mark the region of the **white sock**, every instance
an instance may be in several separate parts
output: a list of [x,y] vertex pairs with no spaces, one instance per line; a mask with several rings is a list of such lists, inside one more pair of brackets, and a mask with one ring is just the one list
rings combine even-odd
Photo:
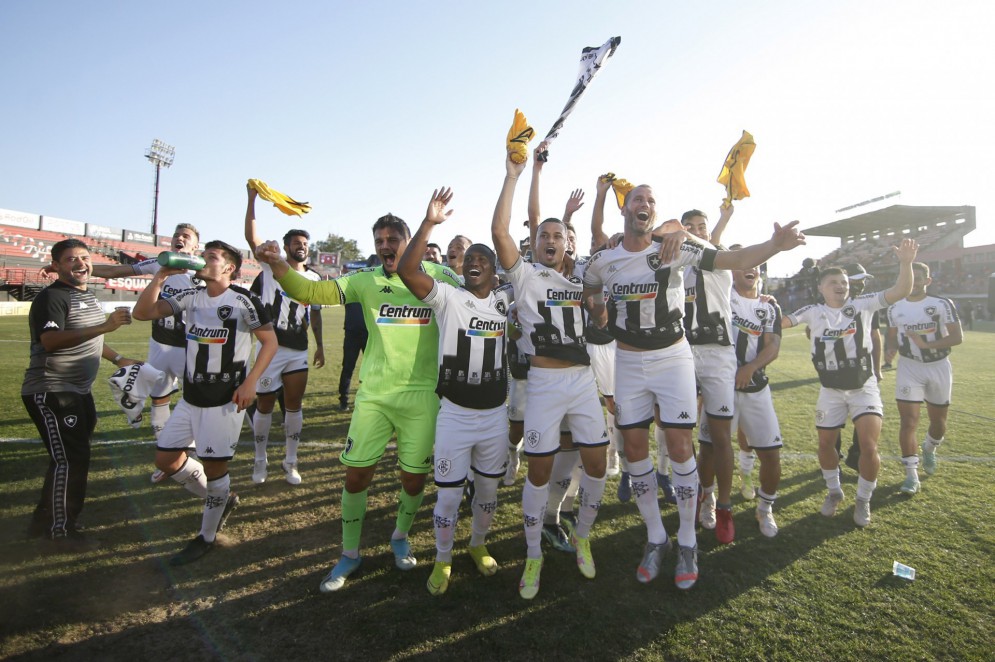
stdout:
[[677,506],[680,518],[680,525],[677,536],[680,546],[691,547],[696,546],[696,537],[694,525],[699,480],[696,461],[693,456],[684,462],[672,461],[673,483],[677,500]]
[[475,480],[475,491],[472,506],[472,530],[470,542],[470,546],[478,546],[483,545],[495,514],[497,505],[498,478],[478,475]]
[[577,536],[583,538],[589,537],[591,529],[597,517],[606,483],[606,475],[599,478],[592,478],[584,471],[580,480],[578,521],[576,531]]
[[527,557],[537,559],[542,557],[541,548],[541,535],[543,519],[549,494],[549,483],[541,487],[535,487],[527,477],[523,489],[522,506],[525,534],[527,546]]
[[759,497],[758,506],[758,510],[762,512],[771,512],[776,498],[776,492],[772,495],[766,494],[761,487],[757,492]]
[[658,472],[663,475],[668,475],[671,470],[671,464],[669,456],[669,450],[667,446],[665,430],[659,427],[655,426],[654,433],[654,437],[658,446]]
[[452,550],[458,516],[458,512],[463,493],[462,487],[439,487],[437,491],[437,499],[434,509],[434,526],[437,552],[436,561],[448,562],[452,561]]
[[869,481],[861,477],[858,477],[857,491],[856,495],[858,499],[870,501],[871,497],[876,486],[876,481]]
[[303,426],[303,415],[302,410],[286,410],[284,413],[284,426],[286,441],[286,452],[285,461],[289,464],[296,464],[298,460],[297,453],[301,433]]
[[918,478],[918,473],[919,459],[918,455],[913,455],[909,456],[904,456],[901,461],[905,469],[907,479],[908,478]]
[[753,470],[755,462],[755,457],[752,451],[745,451],[739,450],[739,462],[741,474],[743,476],[750,476]]
[[150,412],[150,424],[156,441],[170,416],[170,405],[167,403],[160,405],[152,405]]
[[925,451],[935,452],[936,449],[944,440],[943,436],[938,440],[931,437],[927,431],[924,440],[923,447]]
[[832,492],[841,492],[842,490],[840,482],[840,478],[838,469],[822,469],[822,474],[828,490]]
[[624,450],[624,439],[621,430],[615,425],[612,439],[617,451],[619,458],[619,465],[621,472],[630,473],[630,469]]
[[632,492],[635,498],[636,504],[646,526],[648,542],[655,544],[663,544],[667,539],[667,534],[663,524],[657,495],[658,485],[652,460],[649,457],[630,463],[630,476]]
[[575,451],[565,451],[561,449],[554,457],[553,464],[548,485],[548,496],[546,510],[543,517],[543,524],[554,524],[558,522],[558,514],[571,481],[571,474],[579,453]]
[[579,451],[575,453],[575,463],[571,470],[570,478],[570,482],[565,495],[565,500],[560,504],[560,512],[568,512],[573,510],[573,503],[578,494],[581,482],[581,478],[583,471],[583,464],[581,460]]
[[196,459],[188,456],[186,460],[179,470],[169,477],[199,498],[206,498],[207,494],[207,481],[203,465]]
[[202,524],[200,532],[206,542],[213,542],[230,492],[230,478],[228,472],[224,476],[207,481],[207,494],[202,519]]
[[255,444],[255,461],[265,461],[267,458],[267,447],[269,434],[272,422],[272,412],[264,414],[257,410],[252,420]]

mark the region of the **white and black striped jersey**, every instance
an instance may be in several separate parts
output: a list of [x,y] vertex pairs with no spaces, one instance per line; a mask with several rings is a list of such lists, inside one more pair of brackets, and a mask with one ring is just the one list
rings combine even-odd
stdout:
[[684,276],[685,304],[684,326],[689,342],[694,345],[715,344],[725,346],[731,345],[729,322],[731,317],[729,293],[732,289],[732,271],[726,270],[702,271],[698,266],[690,266],[685,269]]
[[662,264],[659,257],[659,244],[655,242],[640,252],[630,252],[621,245],[596,253],[588,262],[584,278],[584,287],[590,289],[608,289],[608,329],[616,340],[641,349],[660,349],[677,343],[684,335],[682,323],[685,296],[683,274],[685,266],[698,266],[707,271],[712,271],[717,250],[687,241],[681,247],[677,258],[669,264]]
[[439,378],[436,392],[456,404],[470,409],[490,409],[504,405],[508,391],[506,354],[506,334],[508,310],[513,297],[511,286],[504,286],[493,290],[486,299],[481,299],[464,289],[435,280],[432,291],[422,300],[434,310],[439,328]]
[[[515,379],[527,379],[530,366],[530,356],[520,349],[517,339],[513,337],[513,334],[509,333],[507,337],[507,356],[510,376]],[[521,327],[517,320],[517,303],[512,303],[509,307],[507,322],[507,329],[516,325],[520,333]]]
[[809,324],[811,333],[812,361],[819,375],[821,383],[824,387],[848,390],[860,388],[872,374],[870,333],[872,317],[877,310],[887,304],[884,291],[847,299],[841,308],[832,308],[825,304],[815,304],[804,307],[788,315],[792,325]]
[[[262,270],[249,289],[258,295],[266,308],[267,313],[274,327],[279,346],[296,350],[308,350],[308,332],[312,308],[319,309],[293,299],[286,293],[273,276],[272,269],[267,263],[260,263]],[[317,273],[306,268],[301,275],[310,280],[315,281],[322,280]]]
[[585,329],[587,314],[582,302],[583,283],[576,270],[568,278],[551,268],[535,264],[531,264],[520,259],[505,273],[514,288],[517,303],[518,317],[524,333],[518,341],[519,348],[527,354],[564,360],[581,365],[590,365],[590,359],[586,349]]
[[[764,334],[769,333],[781,336],[781,311],[777,305],[745,297],[733,289],[730,298],[732,337],[736,352],[738,366],[743,366],[754,360],[765,347]],[[750,383],[746,388],[736,389],[745,392],[759,392],[769,383],[763,367],[754,372]]]
[[[185,326],[182,314],[152,321],[151,339],[163,345],[177,347],[183,347],[187,344]],[[159,299],[167,299],[184,290],[204,286],[203,281],[193,277],[194,271],[189,271],[185,273],[169,275],[163,282],[159,294]],[[132,265],[135,275],[155,275],[161,267],[156,258],[151,258]]]
[[209,297],[206,288],[185,290],[166,300],[176,313],[185,312],[187,337],[183,397],[188,403],[200,407],[215,407],[231,402],[234,393],[245,378],[251,351],[252,332],[270,321],[261,301],[245,288],[232,285],[217,297]]
[[921,336],[925,341],[930,342],[938,340],[949,335],[947,328],[948,324],[959,323],[959,316],[953,303],[948,299],[927,295],[923,300],[914,302],[904,299],[890,306],[887,312],[888,325],[897,329],[899,352],[902,357],[925,363],[942,360],[950,354],[951,348],[933,349],[921,349],[910,341],[909,336],[913,334]]

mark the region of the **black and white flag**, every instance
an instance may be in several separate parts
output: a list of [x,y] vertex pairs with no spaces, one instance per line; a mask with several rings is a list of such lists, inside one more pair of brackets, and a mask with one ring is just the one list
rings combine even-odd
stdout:
[[[573,110],[578,101],[593,79],[601,69],[605,60],[613,55],[621,41],[621,37],[613,37],[600,47],[585,47],[582,51],[579,76],[567,102],[560,115],[544,139],[547,144],[552,142],[559,134],[566,119]],[[540,155],[541,160],[546,160],[547,151]]]

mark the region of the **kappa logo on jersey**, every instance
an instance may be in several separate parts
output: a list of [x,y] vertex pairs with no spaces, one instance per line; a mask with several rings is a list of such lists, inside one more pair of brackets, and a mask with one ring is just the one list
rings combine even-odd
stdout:
[[499,320],[490,321],[481,319],[477,317],[472,317],[467,326],[467,330],[466,335],[471,336],[490,338],[504,336],[506,323],[505,320]]
[[[189,328],[186,336],[188,340],[203,344],[224,344],[227,342],[229,333],[227,328],[211,328],[194,325]],[[221,309],[219,309],[217,314],[221,315]]]
[[43,329],[58,329],[60,328],[58,324],[57,323],[53,321],[49,321],[44,325]]
[[495,305],[495,310],[502,315],[507,315],[508,310],[507,306],[503,300],[498,300]]
[[385,303],[380,306],[376,323],[379,325],[425,325],[430,324],[432,317],[432,309],[429,307],[417,307],[405,305],[397,306],[389,303]]
[[538,445],[540,438],[539,433],[535,430],[529,430],[526,434],[526,440],[530,446],[534,448]]
[[545,278],[549,278],[551,277],[549,272],[545,270],[541,270],[538,272],[538,276]]
[[69,415],[64,418],[64,422],[67,427],[72,428],[76,425],[78,421],[78,417],[75,415]]
[[855,317],[856,311],[853,305],[846,305],[842,310],[842,314],[847,317],[851,318]]
[[452,464],[450,460],[445,458],[441,458],[436,461],[436,469],[440,476],[446,477],[452,468]]
[[729,413],[730,409],[728,408],[729,407],[724,405],[719,408],[720,413]]
[[655,271],[659,270],[662,266],[662,262],[658,253],[654,253],[646,257],[648,266],[651,270]]
[[224,321],[230,318],[234,311],[232,306],[227,305],[218,307],[217,312],[218,318]]
[[393,292],[392,288],[388,285],[383,287],[382,287],[380,291],[382,293],[393,294]]
[[471,301],[468,300],[464,301],[464,305],[469,308],[475,310],[476,308],[475,304]]
[[557,290],[550,288],[547,290],[545,303],[547,307],[552,306],[560,306],[558,307],[569,306],[576,307],[581,306],[582,292],[578,291],[571,291]]
[[610,291],[610,295],[614,301],[632,301],[651,300],[656,298],[659,287],[658,282],[648,283],[613,284]]
[[688,420],[690,419],[690,415],[686,411],[682,411],[678,416],[678,419],[683,420]]
[[614,264],[612,264],[608,269],[608,273],[610,274],[614,274],[618,271],[618,267]]

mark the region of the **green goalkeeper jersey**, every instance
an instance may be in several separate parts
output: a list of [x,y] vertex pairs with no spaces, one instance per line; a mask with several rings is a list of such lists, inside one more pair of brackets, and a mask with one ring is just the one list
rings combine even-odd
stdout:
[[[361,389],[369,393],[386,394],[407,391],[435,391],[438,379],[438,327],[431,308],[412,294],[397,274],[386,274],[381,266],[351,272],[332,281],[310,281],[291,269],[277,280],[291,298],[311,304],[342,305],[355,302],[361,304],[369,335],[360,373]],[[460,287],[458,276],[448,268],[431,262],[422,262],[422,269],[436,280]]]

